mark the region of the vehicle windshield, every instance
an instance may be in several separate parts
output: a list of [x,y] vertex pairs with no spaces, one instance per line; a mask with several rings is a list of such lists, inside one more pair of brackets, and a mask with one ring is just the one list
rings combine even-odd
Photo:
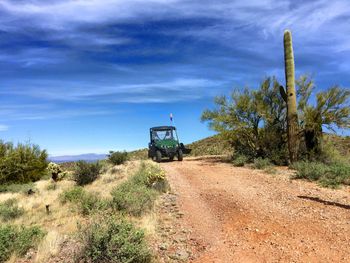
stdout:
[[171,130],[166,130],[162,131],[153,131],[152,136],[153,140],[157,141],[162,140],[166,140],[173,139],[173,131]]

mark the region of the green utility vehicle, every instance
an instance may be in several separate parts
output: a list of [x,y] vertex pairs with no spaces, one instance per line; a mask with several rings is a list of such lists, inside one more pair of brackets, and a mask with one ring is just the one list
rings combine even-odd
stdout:
[[150,128],[150,140],[148,153],[148,157],[151,158],[157,162],[161,162],[163,157],[167,157],[171,162],[176,155],[178,161],[183,161],[183,155],[191,152],[191,150],[184,147],[183,143],[179,143],[179,142],[175,126],[160,126],[156,127]]

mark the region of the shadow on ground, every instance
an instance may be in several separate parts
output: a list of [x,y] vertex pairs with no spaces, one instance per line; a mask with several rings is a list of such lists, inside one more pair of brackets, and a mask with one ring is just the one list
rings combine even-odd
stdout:
[[323,200],[317,197],[302,196],[298,196],[298,198],[304,199],[312,201],[321,203],[325,205],[340,207],[341,208],[350,210],[350,205],[347,205],[331,201],[329,201]]

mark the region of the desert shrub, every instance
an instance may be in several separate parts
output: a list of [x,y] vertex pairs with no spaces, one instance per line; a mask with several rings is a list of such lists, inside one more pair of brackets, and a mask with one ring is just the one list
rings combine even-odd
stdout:
[[137,180],[137,176],[138,177],[142,180],[141,178],[145,178],[144,184],[148,187],[150,187],[157,190],[157,191],[164,192],[168,189],[168,184],[165,175],[165,171],[160,168],[159,166],[149,165],[150,166],[145,166],[141,168],[139,172],[134,178],[134,180]]
[[320,179],[320,177],[326,173],[328,169],[327,165],[318,162],[314,162],[303,161],[295,163],[291,167],[297,171],[297,172],[295,177],[299,179],[299,178],[306,179],[314,181]]
[[39,227],[35,226],[28,227],[20,226],[4,225],[0,225],[0,262],[4,262],[9,259],[12,254],[15,254],[19,256],[23,256],[30,248],[34,248],[43,237],[44,237],[45,233]]
[[126,162],[128,157],[128,153],[126,151],[122,152],[118,151],[114,152],[115,151],[110,151],[108,155],[108,161],[114,165],[118,165],[122,164]]
[[0,193],[9,192],[16,193],[20,192],[23,193],[27,193],[29,189],[31,189],[35,191],[35,185],[32,183],[29,183],[25,184],[6,184],[0,185]]
[[318,181],[321,186],[334,188],[339,187],[340,184],[345,184],[350,185],[350,164],[341,162],[333,163],[328,165],[323,163],[302,161],[297,163],[293,164],[292,168],[294,168],[297,172],[295,177],[305,179],[312,181]]
[[9,199],[4,202],[0,204],[0,216],[4,221],[8,221],[19,217],[24,214],[24,209],[19,207],[18,208],[17,200],[15,199]]
[[243,155],[237,155],[236,157],[235,155],[232,161],[232,164],[237,167],[241,167],[245,165],[249,160],[249,158],[247,156]]
[[13,183],[26,183],[38,180],[46,174],[47,160],[47,154],[45,150],[41,151],[38,145],[30,144],[19,144],[15,147],[12,143],[6,143],[0,140],[0,184]]
[[77,186],[76,186],[61,193],[60,198],[60,199],[62,203],[71,202],[78,202],[82,199],[85,194],[85,191],[83,187]]
[[145,212],[152,208],[154,202],[157,196],[157,191],[144,185],[133,184],[133,183],[129,181],[122,184],[113,190],[111,194],[112,194],[113,198],[112,202],[115,209],[126,212],[134,216],[141,216]]
[[88,215],[101,210],[106,209],[109,205],[108,201],[100,199],[96,194],[89,193],[85,191],[82,187],[78,186],[72,188],[65,191],[60,195],[60,199],[62,203],[64,203],[68,202],[73,204],[78,210],[82,215]]
[[81,237],[83,245],[81,257],[84,262],[111,262],[122,263],[126,262],[143,263],[152,262],[152,255],[146,244],[144,232],[125,220],[111,216],[104,220],[100,220],[92,223],[87,227],[81,231]]
[[258,169],[265,169],[269,167],[270,165],[271,167],[271,161],[269,159],[257,158],[255,158],[253,164],[253,168]]
[[152,208],[154,202],[158,194],[167,190],[168,188],[168,184],[165,178],[165,174],[158,166],[142,164],[139,170],[130,178],[125,182],[113,189],[111,193],[113,198],[112,201],[113,207],[118,210],[124,211],[132,215],[136,216],[140,216],[145,212]]
[[78,161],[76,164],[73,176],[75,181],[76,181],[77,185],[81,186],[84,185],[91,183],[97,179],[100,173],[101,167],[100,163],[98,162],[93,163],[89,163],[85,161]]

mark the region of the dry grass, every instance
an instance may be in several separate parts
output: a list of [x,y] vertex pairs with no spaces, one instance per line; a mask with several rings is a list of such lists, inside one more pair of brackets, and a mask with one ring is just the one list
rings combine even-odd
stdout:
[[64,240],[64,236],[56,230],[53,230],[48,232],[46,236],[39,246],[37,252],[34,263],[35,262],[46,262],[48,261],[50,257],[57,255],[60,250],[61,245]]
[[[14,197],[18,202],[18,206],[24,209],[25,213],[20,217],[10,223],[21,225],[39,225],[48,233],[41,242],[35,257],[32,262],[47,262],[49,258],[55,255],[59,252],[60,246],[63,241],[73,235],[77,232],[77,224],[85,221],[86,219],[76,211],[68,204],[63,204],[58,200],[61,193],[75,185],[75,181],[63,180],[57,183],[55,189],[48,187],[52,184],[51,180],[42,180],[35,183],[36,192],[32,195],[28,195],[21,193],[0,193],[0,203]],[[95,181],[91,184],[84,187],[88,192],[93,192],[104,198],[111,198],[110,193],[112,188],[124,181],[128,176],[132,174],[138,169],[140,161],[131,161],[116,167],[111,166],[107,167],[106,171]],[[46,204],[51,208],[49,215],[46,210]],[[11,257],[10,262],[16,262],[16,257]],[[153,220],[145,219],[145,222]],[[5,223],[0,220],[0,224]],[[147,227],[147,222],[143,224]]]

